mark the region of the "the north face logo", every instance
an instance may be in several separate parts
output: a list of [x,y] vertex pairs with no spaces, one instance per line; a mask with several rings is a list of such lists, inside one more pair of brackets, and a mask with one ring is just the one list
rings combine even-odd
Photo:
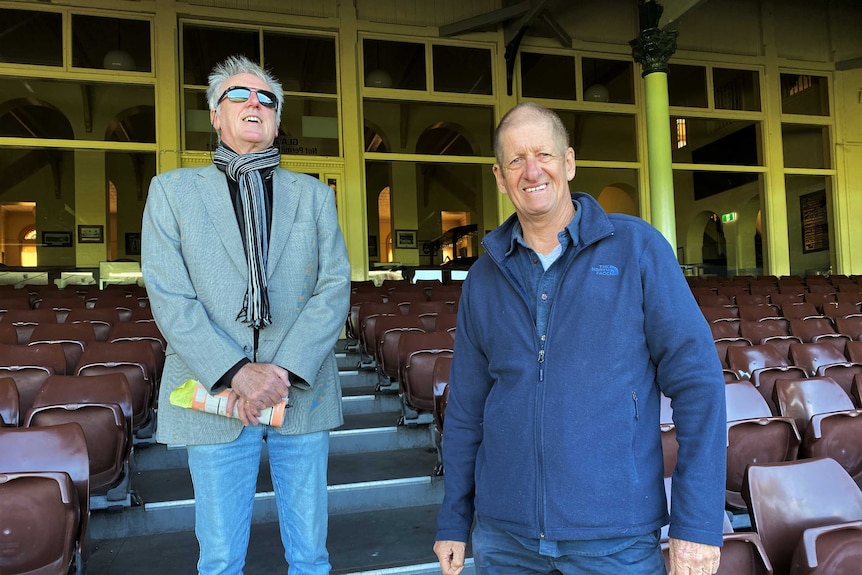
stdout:
[[591,272],[599,276],[619,276],[619,270],[615,265],[604,264],[591,267]]

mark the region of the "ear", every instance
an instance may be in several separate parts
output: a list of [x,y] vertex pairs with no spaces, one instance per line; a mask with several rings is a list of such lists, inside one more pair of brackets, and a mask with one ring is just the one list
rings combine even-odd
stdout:
[[210,110],[210,120],[212,125],[216,132],[219,132],[220,128],[220,116],[216,110]]
[[572,147],[566,149],[565,159],[567,180],[570,181],[574,178],[576,171],[575,153]]
[[492,171],[495,177],[496,182],[499,192],[507,195],[507,190],[505,186],[505,180],[502,167],[495,163],[492,168]]

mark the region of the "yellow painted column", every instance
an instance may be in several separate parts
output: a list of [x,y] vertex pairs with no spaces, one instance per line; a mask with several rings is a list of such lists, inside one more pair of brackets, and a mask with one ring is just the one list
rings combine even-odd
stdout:
[[651,221],[652,225],[660,231],[676,250],[676,223],[672,165],[667,72],[654,72],[645,76],[646,98],[646,110]]
[[645,83],[646,126],[649,184],[650,221],[665,237],[675,251],[677,247],[675,204],[673,182],[667,73],[669,60],[677,46],[677,30],[658,29],[658,23],[664,8],[653,0],[639,0],[639,13],[640,35],[630,42],[633,59],[642,65],[642,73]]
[[[342,147],[344,158],[344,177],[341,183],[339,211],[339,219],[345,239],[352,270],[351,275],[353,280],[368,280],[368,233],[364,166],[362,155],[364,140],[362,105],[359,87],[362,80],[359,73],[358,29],[354,3],[344,2],[339,6],[340,27],[338,43],[341,79]],[[381,253],[384,249],[383,238],[379,238]]]
[[176,0],[156,0],[156,8],[154,26],[154,61],[157,80],[155,97],[156,103],[156,138],[159,149],[156,170],[161,173],[180,167],[181,145],[180,124],[180,89],[178,89],[177,80],[180,76],[178,69],[178,32]]
[[[75,246],[77,267],[98,267],[99,262],[106,260],[107,206],[107,186],[105,164],[105,152],[78,150],[74,152],[75,194],[75,227],[73,231]],[[101,242],[96,235],[96,229],[101,225]],[[84,232],[84,237],[79,239],[79,231]]]

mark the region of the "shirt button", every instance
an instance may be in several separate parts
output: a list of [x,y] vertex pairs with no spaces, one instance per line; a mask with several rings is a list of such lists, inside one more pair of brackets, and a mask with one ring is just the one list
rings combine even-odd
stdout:
[[541,297],[542,300],[545,301],[548,299],[548,295],[546,294],[542,294]]
[[538,263],[538,258],[533,258],[533,260],[532,260],[534,264]]

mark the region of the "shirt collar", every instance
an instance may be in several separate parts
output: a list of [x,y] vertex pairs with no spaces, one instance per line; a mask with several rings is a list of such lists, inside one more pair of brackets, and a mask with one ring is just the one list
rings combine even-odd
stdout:
[[[577,245],[579,237],[579,228],[582,211],[580,204],[577,200],[573,199],[572,201],[575,208],[575,213],[572,219],[563,230],[558,233],[558,239],[564,253],[569,245]],[[523,230],[520,222],[516,220],[512,228],[510,243],[509,247],[505,255],[508,257],[514,252],[518,244],[529,249],[523,237]]]

